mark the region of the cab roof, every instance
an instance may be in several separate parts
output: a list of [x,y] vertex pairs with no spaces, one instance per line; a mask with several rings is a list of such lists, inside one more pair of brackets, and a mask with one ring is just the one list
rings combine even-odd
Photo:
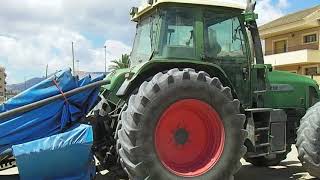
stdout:
[[154,8],[160,4],[169,3],[189,4],[199,5],[212,6],[221,7],[225,7],[243,10],[245,10],[246,6],[246,5],[235,0],[228,0],[230,1],[222,0],[154,0],[153,4],[148,4],[146,3],[139,7],[138,11],[132,19],[133,21],[137,21],[140,16],[141,16],[150,10]]

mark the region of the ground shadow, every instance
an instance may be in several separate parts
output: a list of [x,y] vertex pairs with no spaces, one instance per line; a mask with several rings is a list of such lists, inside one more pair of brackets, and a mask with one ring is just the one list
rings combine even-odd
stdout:
[[[318,180],[318,179],[310,177],[305,171],[301,165],[299,161],[284,161],[286,162],[282,162],[279,166],[271,167],[257,167],[253,166],[250,164],[242,166],[241,170],[235,175],[235,179],[233,180]],[[118,180],[120,179],[116,178],[109,174],[102,175],[100,174],[101,175],[97,175],[96,180]]]
[[[257,167],[253,166],[250,164],[244,165],[236,175],[234,180],[319,180],[315,178],[311,178],[305,171],[298,161],[284,161],[286,162],[282,162],[279,166],[271,167]],[[119,178],[117,178],[111,174],[109,173],[103,174],[105,175],[99,174],[96,176],[96,180],[119,180]],[[1,176],[0,174],[0,180],[19,180],[19,179],[18,175],[5,175]]]
[[109,174],[101,175],[103,174],[97,174],[95,178],[95,180],[119,180],[119,178],[116,178],[116,177]]
[[235,179],[236,180],[249,180],[247,179],[254,180],[291,180],[318,180],[317,178],[313,178],[309,176],[301,166],[298,161],[284,161],[286,162],[282,162],[279,166],[271,167],[256,167],[251,165],[246,165],[242,166],[241,170],[236,174]]
[[19,176],[17,175],[0,175],[0,180],[19,180]]

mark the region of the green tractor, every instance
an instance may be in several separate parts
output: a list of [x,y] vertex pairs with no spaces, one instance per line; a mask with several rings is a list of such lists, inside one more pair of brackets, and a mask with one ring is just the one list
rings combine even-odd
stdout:
[[101,165],[115,175],[119,175],[124,172],[133,180],[150,180],[200,179],[227,180],[232,179],[241,166],[240,159],[244,158],[256,166],[265,166],[276,165],[286,158],[296,140],[297,129],[307,109],[317,101],[319,96],[317,83],[309,78],[290,73],[273,70],[271,65],[265,65],[259,34],[256,22],[257,16],[254,12],[255,2],[248,1],[247,7],[219,0],[150,0],[146,6],[131,9],[132,20],[137,22],[137,31],[131,55],[129,68],[117,70],[106,76],[112,83],[103,87],[101,95],[102,100],[95,109],[91,121],[94,127],[95,137],[94,149]]

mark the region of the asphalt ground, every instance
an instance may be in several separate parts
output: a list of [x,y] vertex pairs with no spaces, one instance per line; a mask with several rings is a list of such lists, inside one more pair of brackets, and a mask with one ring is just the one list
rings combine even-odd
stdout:
[[[299,162],[297,158],[297,151],[294,146],[291,153],[289,153],[287,159],[278,166],[268,167],[263,168],[259,167],[255,167],[248,163],[242,160],[243,165],[241,169],[235,177],[235,180],[318,180],[315,178],[310,176],[303,168]],[[0,180],[19,180],[17,167],[3,171],[0,171]],[[96,180],[116,180],[111,177],[106,171],[97,175]]]

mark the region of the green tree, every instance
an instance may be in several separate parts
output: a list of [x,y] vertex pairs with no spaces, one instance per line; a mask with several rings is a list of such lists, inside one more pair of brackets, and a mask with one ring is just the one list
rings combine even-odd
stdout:
[[121,59],[111,61],[112,63],[109,67],[110,70],[112,71],[125,68],[128,68],[130,64],[130,59],[128,54],[123,54],[121,58]]

